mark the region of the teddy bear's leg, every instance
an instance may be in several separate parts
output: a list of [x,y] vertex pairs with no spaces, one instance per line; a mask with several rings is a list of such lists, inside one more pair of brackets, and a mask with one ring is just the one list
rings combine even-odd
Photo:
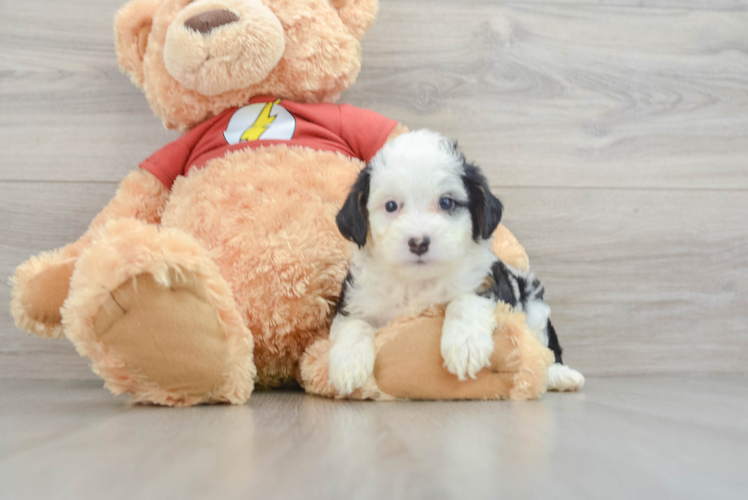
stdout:
[[[499,304],[494,313],[498,327],[493,333],[494,349],[490,359],[490,367],[482,370],[475,377],[462,381],[446,370],[441,353],[441,337],[444,318],[441,314],[431,313],[418,318],[398,321],[378,331],[374,342],[377,352],[374,373],[362,388],[347,397],[351,399],[370,399],[382,401],[397,399],[453,400],[460,399],[511,399],[516,400],[537,399],[546,391],[546,371],[553,361],[553,353],[540,344],[526,327],[524,314],[513,311],[504,304]],[[307,392],[328,397],[339,397],[328,380],[328,365],[329,341],[325,339],[317,342],[306,351],[300,365],[300,377]]]
[[490,366],[477,373],[476,377],[461,381],[446,370],[441,353],[441,339],[443,320],[441,316],[422,317],[390,325],[378,333],[375,376],[379,389],[384,393],[398,398],[415,399],[536,399],[546,390],[546,371],[553,359],[551,351],[541,345],[527,330],[523,314],[512,311],[503,304],[499,304],[495,311],[497,327],[493,333],[494,349],[490,359]]
[[106,387],[115,393],[130,393],[136,401],[167,405],[182,406],[213,402],[244,403],[253,389],[255,370],[252,356],[253,340],[236,307],[230,288],[207,253],[193,237],[174,229],[163,229],[131,219],[122,219],[106,224],[101,235],[79,258],[71,280],[69,296],[62,310],[63,324],[67,335],[81,354],[91,358],[94,371],[105,379]]
[[[418,318],[406,323],[389,326],[379,332],[376,343],[377,355],[374,373],[361,388],[344,397],[348,399],[368,399],[380,401],[399,399],[432,400],[481,399],[535,399],[543,392],[544,382],[537,382],[532,374],[522,373],[519,366],[506,367],[505,354],[515,353],[517,347],[507,343],[508,339],[504,331],[497,332],[494,336],[496,347],[492,360],[492,367],[479,372],[476,377],[461,381],[444,368],[440,350],[442,318]],[[328,378],[330,341],[324,338],[308,348],[300,364],[300,379],[307,393],[334,398],[341,398]],[[522,363],[521,356],[514,354],[511,361],[515,364]]]
[[151,223],[158,223],[163,209],[170,193],[157,178],[145,171],[136,171],[130,173],[122,182],[115,196],[105,208],[95,217],[86,233],[77,241],[54,251],[46,252],[31,258],[19,266],[11,280],[12,291],[11,312],[18,327],[45,338],[61,338],[63,334],[61,308],[68,295],[70,279],[74,271],[77,259],[84,250],[89,246],[100,230],[108,221],[121,218],[134,218]]

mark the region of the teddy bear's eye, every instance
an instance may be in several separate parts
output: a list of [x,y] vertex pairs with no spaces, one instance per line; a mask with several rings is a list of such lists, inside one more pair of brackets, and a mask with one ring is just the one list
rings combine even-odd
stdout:
[[390,213],[394,212],[398,209],[398,205],[396,202],[392,201],[388,201],[385,205],[385,210]]

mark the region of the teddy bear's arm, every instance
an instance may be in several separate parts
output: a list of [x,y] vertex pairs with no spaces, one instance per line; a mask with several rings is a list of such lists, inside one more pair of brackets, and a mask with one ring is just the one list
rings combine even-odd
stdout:
[[170,192],[161,181],[148,171],[141,169],[129,174],[122,182],[116,194],[110,202],[93,220],[88,230],[80,240],[73,245],[88,246],[91,238],[97,230],[111,220],[127,217],[132,217],[154,225],[160,223],[161,215],[168,199]]
[[143,169],[131,173],[122,181],[118,190],[113,199],[94,219],[88,229],[80,239],[59,249],[33,257],[18,267],[11,281],[13,287],[11,307],[11,312],[18,327],[32,333],[49,338],[60,338],[63,334],[62,330],[60,309],[68,294],[69,282],[74,270],[77,259],[90,244],[101,227],[111,220],[125,218],[134,218],[153,224],[159,223],[163,209],[169,197],[169,190],[154,176]]
[[409,130],[407,127],[399,123],[398,123],[390,133],[385,141],[388,142],[399,136],[408,132]]
[[493,235],[492,250],[503,262],[516,269],[526,272],[530,270],[529,258],[525,250],[514,235],[503,225],[499,225]]

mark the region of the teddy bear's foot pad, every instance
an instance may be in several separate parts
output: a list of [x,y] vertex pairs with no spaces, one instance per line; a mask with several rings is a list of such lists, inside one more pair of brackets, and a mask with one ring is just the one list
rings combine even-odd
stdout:
[[205,289],[195,277],[190,275],[177,275],[175,271],[170,271],[169,288],[157,282],[151,274],[142,274],[126,282],[111,293],[97,313],[95,323],[95,331],[101,341],[124,362],[126,368],[166,392],[184,394],[193,397],[213,392],[223,383],[228,356],[226,334],[215,309],[209,302]]
[[79,258],[70,285],[70,294],[62,310],[63,324],[66,336],[74,343],[79,353],[92,359],[92,369],[105,380],[105,386],[116,394],[128,393],[138,402],[178,406],[222,402],[241,404],[249,398],[254,386],[253,339],[236,306],[230,287],[204,248],[191,236],[174,229],[166,229],[129,219],[109,221],[90,247]]

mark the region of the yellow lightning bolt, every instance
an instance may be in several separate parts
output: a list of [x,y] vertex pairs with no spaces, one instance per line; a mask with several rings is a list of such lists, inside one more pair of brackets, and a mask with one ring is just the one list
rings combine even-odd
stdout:
[[242,141],[253,141],[258,140],[268,127],[273,123],[276,118],[275,116],[270,116],[270,113],[274,105],[280,103],[281,99],[266,104],[253,125],[244,132],[240,139]]

